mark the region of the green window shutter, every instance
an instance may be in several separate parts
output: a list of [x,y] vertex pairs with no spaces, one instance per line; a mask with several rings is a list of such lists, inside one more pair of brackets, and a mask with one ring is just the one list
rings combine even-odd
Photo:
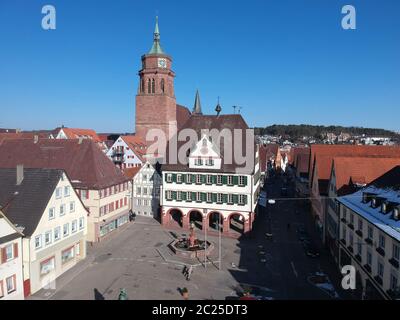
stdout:
[[222,184],[227,185],[227,177],[228,176],[224,175],[222,177]]
[[217,182],[217,176],[216,175],[212,175],[212,184],[216,184]]
[[239,181],[238,176],[233,176],[233,177],[232,181],[233,179],[233,185],[238,185]]
[[187,193],[185,192],[180,193],[183,194],[181,196],[183,201],[186,201],[187,199]]
[[212,202],[215,203],[217,202],[217,194],[216,193],[212,193]]
[[201,179],[203,185],[204,184],[206,183],[206,175],[201,175]]
[[238,196],[239,195],[235,194],[233,196],[233,203],[236,204],[238,203]]
[[167,172],[165,175],[165,182],[167,182],[167,178],[168,174]]
[[196,192],[192,192],[192,201],[196,201],[197,200],[196,197]]
[[244,204],[246,205],[248,201],[248,196],[246,195],[244,195]]
[[177,178],[177,174],[172,174],[172,182],[175,182],[176,184]]
[[176,191],[172,191],[172,199],[175,200],[177,199],[177,192]]
[[222,197],[222,201],[223,203],[227,203],[228,198],[227,200],[227,194],[223,194]]
[[185,183],[187,184],[191,183],[191,179],[192,179],[190,174],[187,174],[185,178]]
[[246,176],[244,176],[244,186],[247,186],[248,181],[248,177]]

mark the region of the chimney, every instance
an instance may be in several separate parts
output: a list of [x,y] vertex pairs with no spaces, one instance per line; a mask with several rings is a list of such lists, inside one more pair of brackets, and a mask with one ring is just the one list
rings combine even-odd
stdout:
[[34,135],[34,142],[35,144],[38,143],[39,137],[38,135]]
[[81,135],[78,139],[78,144],[82,144],[83,138]]
[[20,165],[17,165],[16,170],[16,185],[19,186],[22,182],[24,178],[24,166],[22,164],[18,164]]

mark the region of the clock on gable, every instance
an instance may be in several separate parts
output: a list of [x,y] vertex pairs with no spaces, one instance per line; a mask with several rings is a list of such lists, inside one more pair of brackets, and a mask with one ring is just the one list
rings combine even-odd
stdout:
[[166,68],[167,66],[167,62],[165,58],[158,58],[158,67],[161,68]]

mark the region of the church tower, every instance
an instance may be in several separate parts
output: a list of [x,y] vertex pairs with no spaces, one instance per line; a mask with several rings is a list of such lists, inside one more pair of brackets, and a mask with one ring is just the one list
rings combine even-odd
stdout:
[[171,70],[172,64],[172,60],[170,56],[166,54],[161,47],[158,23],[158,17],[156,17],[156,22],[153,39],[153,44],[151,50],[141,58],[142,62],[142,67],[139,73],[140,79],[138,91],[136,97],[136,134],[146,140],[146,135],[150,129],[161,129],[169,140],[176,132],[177,128],[177,109],[174,91],[174,81],[175,73]]

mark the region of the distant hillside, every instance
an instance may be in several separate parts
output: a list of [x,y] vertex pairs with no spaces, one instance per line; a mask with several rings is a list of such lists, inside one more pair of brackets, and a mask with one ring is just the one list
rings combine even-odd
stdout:
[[329,132],[335,133],[337,135],[341,133],[348,133],[354,135],[360,135],[364,134],[370,136],[378,136],[395,138],[399,139],[400,135],[392,131],[387,130],[383,129],[371,128],[354,127],[330,126],[322,126],[301,124],[299,125],[280,125],[274,124],[274,125],[263,128],[258,127],[254,128],[257,135],[288,135],[292,138],[294,138],[306,136],[310,136],[318,138],[323,134]]

